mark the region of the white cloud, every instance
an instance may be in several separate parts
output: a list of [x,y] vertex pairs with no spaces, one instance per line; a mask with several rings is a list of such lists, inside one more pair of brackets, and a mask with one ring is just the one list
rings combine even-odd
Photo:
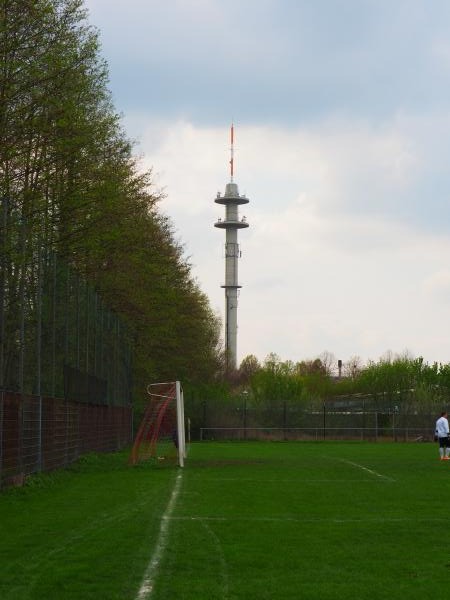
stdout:
[[423,285],[425,293],[429,295],[430,301],[435,301],[446,305],[450,305],[450,270],[445,268],[432,273],[424,280]]
[[251,227],[239,234],[243,257],[240,263],[239,355],[254,353],[262,358],[271,351],[294,360],[317,355],[326,348],[344,360],[353,355],[375,359],[389,349],[397,353],[407,348],[429,360],[450,361],[450,345],[442,325],[450,320],[447,263],[450,252],[450,125],[448,67],[449,63],[450,5],[443,0],[433,0],[432,10],[420,0],[375,3],[356,0],[335,4],[322,0],[313,3],[290,0],[173,0],[168,3],[152,0],[86,0],[94,21],[101,29],[105,55],[111,66],[111,84],[130,135],[141,139],[145,165],[154,167],[157,182],[168,194],[161,208],[172,217],[194,265],[194,272],[214,307],[223,311],[223,232],[212,227],[224,209],[213,202],[228,180],[229,140],[226,122],[236,119],[235,175],[241,192],[251,199],[244,208]]
[[[262,359],[270,352],[295,360],[320,354],[326,347],[344,360],[353,355],[376,359],[388,349],[398,352],[407,348],[432,360],[450,360],[450,348],[446,339],[436,334],[442,322],[450,317],[450,308],[430,294],[446,286],[449,281],[443,276],[450,251],[450,236],[431,234],[412,221],[398,218],[395,207],[400,191],[414,193],[414,187],[423,175],[412,128],[408,138],[395,123],[381,131],[362,124],[343,123],[292,130],[238,126],[236,133],[237,183],[251,200],[240,212],[248,217],[250,228],[241,232],[239,238],[243,255],[239,265],[242,288],[240,299],[238,349],[240,358],[252,352]],[[168,195],[162,206],[173,219],[194,265],[194,272],[213,307],[223,313],[223,232],[212,225],[223,212],[223,207],[214,203],[216,192],[223,189],[228,180],[229,134],[227,128],[196,127],[187,121],[157,126],[158,135],[154,136],[154,125],[150,120],[142,132],[142,148],[147,165],[155,165]],[[371,203],[375,194],[382,194],[382,201],[375,208]]]

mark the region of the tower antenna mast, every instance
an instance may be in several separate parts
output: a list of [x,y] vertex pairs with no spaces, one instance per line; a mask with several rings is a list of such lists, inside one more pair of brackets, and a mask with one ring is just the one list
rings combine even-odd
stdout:
[[234,171],[234,125],[232,122],[231,126],[230,135],[231,140],[230,153],[230,182],[233,183]]

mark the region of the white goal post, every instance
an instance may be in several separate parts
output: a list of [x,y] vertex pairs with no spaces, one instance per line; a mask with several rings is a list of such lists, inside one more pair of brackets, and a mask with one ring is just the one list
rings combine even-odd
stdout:
[[184,460],[186,457],[185,427],[184,408],[184,397],[183,390],[179,381],[176,381],[176,402],[177,424],[178,452],[178,461],[180,467],[184,467]]

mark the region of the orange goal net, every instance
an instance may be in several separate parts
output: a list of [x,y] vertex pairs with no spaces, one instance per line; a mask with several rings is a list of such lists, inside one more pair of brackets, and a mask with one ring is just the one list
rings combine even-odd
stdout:
[[165,460],[177,462],[180,466],[184,466],[184,458],[186,457],[185,444],[184,407],[182,388],[179,381],[174,382],[149,384],[147,387],[148,403],[145,409],[143,417],[135,438],[129,462],[134,465],[143,460],[155,459],[160,461]]

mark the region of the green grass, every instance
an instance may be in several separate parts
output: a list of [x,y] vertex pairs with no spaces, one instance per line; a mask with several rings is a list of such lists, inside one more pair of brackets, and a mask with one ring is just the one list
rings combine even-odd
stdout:
[[33,478],[25,488],[7,491],[0,495],[0,596],[2,600],[53,599],[57,600],[125,599],[134,597],[151,552],[152,542],[158,535],[161,515],[164,511],[172,490],[175,473],[175,468],[156,468],[149,464],[133,468],[127,467],[127,454],[85,456],[73,469]]
[[[450,482],[450,462],[439,462],[437,448],[434,444],[304,443],[193,443],[172,510],[167,508],[180,470],[160,465],[147,465],[131,469],[126,466],[124,456],[90,457],[71,471],[35,478],[28,487],[0,495],[0,599],[54,599],[134,600],[156,546],[161,556],[152,573],[152,600],[181,599],[185,600],[292,599],[344,600],[357,598],[364,600],[443,597],[450,574],[450,556],[446,549]],[[160,537],[163,514],[167,533]]]

